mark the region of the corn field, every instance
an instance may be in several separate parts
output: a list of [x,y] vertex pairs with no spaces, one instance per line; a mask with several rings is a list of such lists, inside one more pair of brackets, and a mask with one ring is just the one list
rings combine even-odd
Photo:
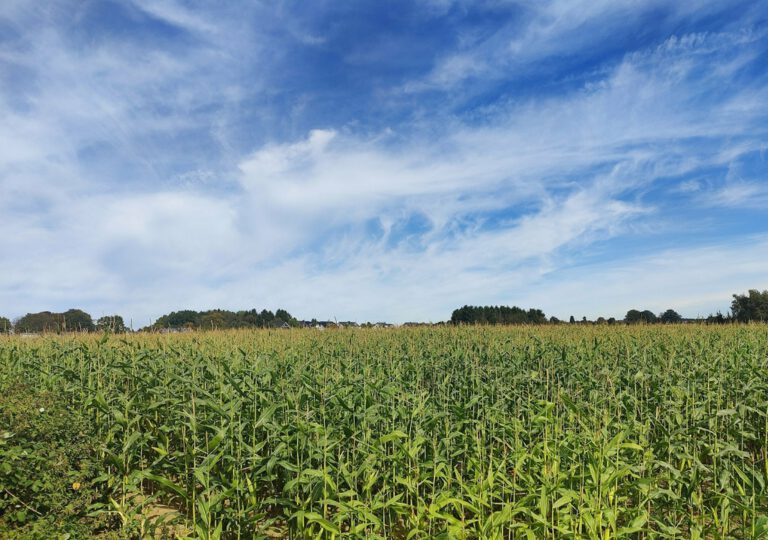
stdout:
[[[0,338],[0,390],[18,385],[57,396],[71,413],[86,418],[102,472],[72,478],[98,493],[85,512],[103,516],[125,537],[253,538],[510,539],[569,538],[602,539],[627,538],[765,538],[768,533],[768,326],[712,327],[692,326],[455,328],[317,331],[312,330],[215,332],[165,336]],[[6,483],[0,499],[43,513]]]

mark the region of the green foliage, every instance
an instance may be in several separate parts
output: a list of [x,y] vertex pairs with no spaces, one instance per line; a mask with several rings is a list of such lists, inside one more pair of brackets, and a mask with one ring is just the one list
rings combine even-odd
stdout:
[[625,316],[624,321],[628,323],[634,324],[641,323],[648,323],[648,324],[657,322],[657,317],[652,311],[648,310],[641,311],[634,309],[629,310]]
[[202,311],[185,310],[171,313],[158,318],[151,328],[156,330],[169,328],[174,329],[186,328],[191,329],[209,329],[262,328],[276,327],[284,323],[292,327],[298,326],[298,321],[283,309],[278,309],[276,313],[266,310],[259,312],[255,309],[235,312],[217,309],[216,310]]
[[48,311],[33,313],[29,313],[17,320],[14,326],[15,332],[24,333],[63,332],[89,332],[95,330],[95,326],[91,317],[88,313],[78,309],[71,309],[62,313],[56,313]]
[[734,294],[731,310],[734,319],[740,322],[759,321],[768,321],[768,290],[761,291],[752,289],[745,295]]
[[16,381],[0,385],[2,396],[0,402],[0,538],[59,538],[67,532],[72,538],[89,536],[94,529],[108,529],[111,521],[107,515],[96,519],[87,516],[92,506],[101,497],[96,479],[103,471],[94,448],[95,435],[87,419],[80,411],[62,402],[61,397],[49,391],[40,391],[23,382]]
[[15,321],[14,328],[17,333],[36,332],[55,332],[60,330],[61,321],[54,313],[47,311],[36,313],[29,313]]
[[10,320],[8,318],[0,316],[0,334],[5,334],[10,333],[12,329],[12,325]]
[[104,316],[99,318],[96,324],[96,330],[100,332],[119,333],[124,333],[128,330],[121,315],[112,315],[110,316]]
[[705,322],[708,324],[726,324],[730,323],[734,321],[733,317],[730,315],[724,315],[719,311],[715,314],[711,314],[706,318]]
[[90,332],[96,330],[91,316],[87,313],[78,309],[71,309],[61,314],[61,330],[64,331]]
[[678,323],[682,321],[682,317],[678,313],[672,309],[667,309],[664,313],[660,315],[659,319],[661,323],[669,324]]
[[451,318],[451,323],[456,324],[531,324],[542,324],[547,322],[547,318],[541,310],[532,308],[527,311],[521,308],[515,306],[511,307],[505,306],[464,306],[453,311]]
[[[23,501],[53,520],[53,506],[77,473],[96,489],[90,511],[108,524],[117,518],[124,536],[150,536],[166,521],[173,521],[192,538],[480,538],[484,539],[761,538],[768,529],[768,461],[768,326],[629,326],[555,325],[534,327],[458,327],[285,332],[235,331],[167,336],[0,338],[0,388],[18,387],[23,396],[41,392],[65,407],[67,422],[25,438],[26,455],[8,472]],[[45,471],[44,462],[56,464],[52,504],[36,498],[26,486]],[[62,458],[36,443],[47,438],[78,449]],[[75,456],[89,456],[88,449],[96,454],[98,465],[84,467]],[[86,429],[72,440],[79,421]],[[41,419],[30,412],[24,424]]]

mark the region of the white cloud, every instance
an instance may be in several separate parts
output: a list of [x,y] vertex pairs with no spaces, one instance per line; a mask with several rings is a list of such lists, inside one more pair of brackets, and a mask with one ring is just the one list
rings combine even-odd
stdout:
[[679,185],[673,191],[680,193],[695,193],[701,189],[701,182],[697,180],[687,180]]
[[703,205],[715,207],[754,208],[763,208],[768,207],[768,181],[732,181],[719,188],[703,193],[699,200]]
[[171,0],[131,0],[135,6],[150,15],[166,22],[172,25],[187,29],[194,32],[198,32],[204,34],[210,34],[216,32],[216,26],[211,21],[178,3]]
[[[623,28],[628,28],[642,20],[655,18],[658,25],[672,29],[693,19],[714,16],[724,8],[723,4],[717,0],[681,3],[667,0],[545,0],[536,2],[520,2],[514,3],[521,11],[520,20],[516,19],[491,34],[484,33],[469,39],[460,40],[460,50],[449,52],[439,58],[432,71],[423,78],[408,83],[402,88],[407,92],[430,90],[450,90],[470,79],[480,76],[484,80],[510,79],[546,64],[548,58],[566,57],[597,49],[606,44],[613,47]],[[662,46],[668,50],[703,52],[700,42],[711,39],[705,33],[679,36],[674,36]],[[720,65],[721,74],[738,67],[738,61]],[[751,10],[745,10],[744,16],[759,19],[759,11],[756,6]],[[750,31],[746,29],[740,32],[743,39],[750,39]]]
[[[661,176],[679,175],[709,165],[725,163],[754,147],[739,140],[766,111],[762,109],[735,113],[727,106],[715,104],[703,111],[687,102],[691,86],[702,84],[701,64],[668,52],[671,46],[666,45],[656,52],[628,57],[602,84],[564,98],[537,99],[499,111],[495,119],[485,126],[471,128],[457,124],[447,126],[448,135],[435,141],[411,141],[404,147],[386,149],[376,140],[368,142],[325,131],[314,132],[305,140],[290,144],[272,145],[259,150],[240,165],[246,207],[252,210],[257,229],[268,229],[270,225],[296,239],[306,237],[306,231],[318,232],[377,216],[387,222],[404,207],[427,215],[438,231],[458,217],[478,211],[498,210],[532,202],[544,209],[551,190],[573,189],[572,177],[578,176],[586,189],[597,179],[592,169],[608,165],[614,167],[610,175],[600,178],[600,204],[621,204],[615,199]],[[714,155],[703,145],[699,151],[686,139],[729,137],[733,142],[721,144]],[[687,49],[697,43],[709,46],[708,40],[683,40]],[[708,80],[701,91],[720,83]],[[695,82],[687,81],[695,73]]]
[[628,309],[649,309],[658,313],[671,307],[687,317],[705,316],[718,310],[726,313],[730,307],[731,295],[753,288],[768,288],[768,260],[764,255],[768,250],[768,237],[758,236],[720,244],[710,244],[699,247],[670,249],[609,264],[601,263],[563,270],[560,279],[548,279],[531,288],[524,297],[525,301],[544,308],[547,312],[565,318],[572,314],[578,317],[585,316],[592,318],[599,316],[622,318]]
[[[244,156],[228,132],[228,103],[238,103],[243,95],[226,59],[233,51],[224,38],[239,25],[208,19],[173,2],[136,4],[147,13],[202,37],[202,45],[181,51],[103,44],[88,50],[74,50],[57,30],[44,27],[26,53],[0,49],[3,61],[33,71],[39,79],[21,95],[0,94],[0,229],[13,232],[0,237],[1,267],[0,303],[14,317],[30,310],[82,306],[98,315],[116,310],[142,322],[171,309],[285,307],[301,316],[399,320],[448,318],[451,309],[465,303],[509,303],[540,307],[556,315],[622,315],[630,307],[712,311],[741,287],[759,286],[766,269],[757,254],[767,246],[763,237],[739,245],[680,250],[575,268],[580,253],[599,241],[632,234],[636,225],[665,211],[656,200],[644,200],[642,191],[665,179],[727,164],[760,147],[765,137],[766,87],[760,83],[719,97],[713,94],[756,54],[745,44],[756,37],[740,33],[681,36],[627,57],[586,88],[567,94],[491,106],[478,124],[443,117],[430,118],[430,136],[409,133],[410,126],[398,126],[369,138],[345,126],[314,130],[292,141],[267,144]],[[511,46],[487,45],[489,51],[527,61],[580,43],[597,19],[607,23],[645,8],[634,2],[569,4],[554,1],[535,8],[534,21]],[[447,56],[426,82],[442,87],[471,76],[491,77],[506,61],[478,47]],[[158,146],[155,136],[209,128],[223,155],[181,172],[165,164],[195,151]],[[689,180],[679,191],[712,205],[734,206],[767,199],[763,184],[732,179],[717,193]],[[119,155],[131,172],[107,170],[109,182],[81,156],[96,147]],[[429,225],[404,242],[399,227],[415,214]],[[225,107],[212,115],[197,113],[220,103]],[[373,221],[382,231],[372,235],[366,227]],[[716,265],[720,257],[736,265]],[[214,180],[230,178],[223,187]]]

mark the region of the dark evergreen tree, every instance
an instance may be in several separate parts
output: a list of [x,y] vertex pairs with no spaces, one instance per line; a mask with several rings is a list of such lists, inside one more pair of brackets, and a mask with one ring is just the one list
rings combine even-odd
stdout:
[[547,322],[547,318],[543,311],[533,308],[526,310],[515,306],[511,307],[505,306],[464,306],[452,312],[451,321],[452,324],[542,324]]

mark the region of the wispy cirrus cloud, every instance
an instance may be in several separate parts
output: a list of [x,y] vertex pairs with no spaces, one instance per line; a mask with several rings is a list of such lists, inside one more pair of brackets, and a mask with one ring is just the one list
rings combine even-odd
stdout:
[[768,181],[765,180],[761,181],[740,181],[730,182],[721,187],[709,191],[703,194],[700,199],[701,203],[707,206],[716,207],[720,206],[737,208],[746,207],[764,208],[768,207]]
[[[469,23],[472,5],[441,2],[379,29],[370,46],[390,50],[414,20],[446,25],[432,41],[447,44],[400,73],[385,72],[359,53],[353,63],[338,44],[368,39],[358,31],[368,24],[360,14],[338,13],[338,25],[321,34],[312,20],[288,17],[295,6],[275,8],[192,7],[177,2],[115,4],[119,24],[88,4],[75,9],[76,27],[68,26],[61,9],[6,5],[0,16],[16,37],[0,43],[0,112],[0,228],[14,233],[0,237],[0,269],[7,281],[0,288],[0,307],[13,316],[37,309],[81,306],[97,314],[116,310],[145,322],[174,308],[285,307],[298,315],[350,319],[439,320],[463,303],[512,303],[541,306],[553,314],[620,315],[639,294],[652,309],[713,310],[727,307],[729,287],[763,286],[765,269],[754,256],[764,247],[764,228],[747,214],[765,207],[763,150],[768,130],[768,79],[758,66],[768,46],[755,8],[740,10],[715,1],[688,8],[670,3],[592,3],[580,11],[562,2],[503,6],[503,22]],[[655,30],[634,42],[624,35],[650,17],[660,17]],[[660,261],[671,255],[681,260],[689,275],[685,280]],[[720,231],[727,223],[728,234],[711,240],[702,219]],[[700,264],[727,256],[741,268]],[[712,14],[723,14],[721,26],[712,28]],[[527,73],[530,88],[521,88],[517,79]],[[327,78],[351,82],[352,90]],[[647,266],[661,268],[648,277]]]
[[[408,82],[403,88],[409,92],[436,90],[451,91],[472,78],[470,88],[461,88],[462,92],[474,93],[471,86],[483,88],[489,83],[495,85],[500,81],[518,77],[530,79],[533,73],[542,73],[551,85],[552,80],[598,76],[606,66],[618,61],[626,54],[626,31],[643,26],[642,42],[647,46],[667,35],[673,35],[683,25],[696,26],[695,21],[729,14],[732,7],[717,1],[711,1],[683,4],[659,0],[641,3],[634,0],[600,1],[549,0],[541,2],[503,2],[499,4],[511,10],[512,16],[489,32],[461,33],[456,49],[439,56],[433,68],[425,77]],[[745,29],[745,21],[760,21],[759,6],[746,2],[739,7],[745,15],[728,29]],[[570,63],[582,64],[588,68],[579,73],[561,65]]]

